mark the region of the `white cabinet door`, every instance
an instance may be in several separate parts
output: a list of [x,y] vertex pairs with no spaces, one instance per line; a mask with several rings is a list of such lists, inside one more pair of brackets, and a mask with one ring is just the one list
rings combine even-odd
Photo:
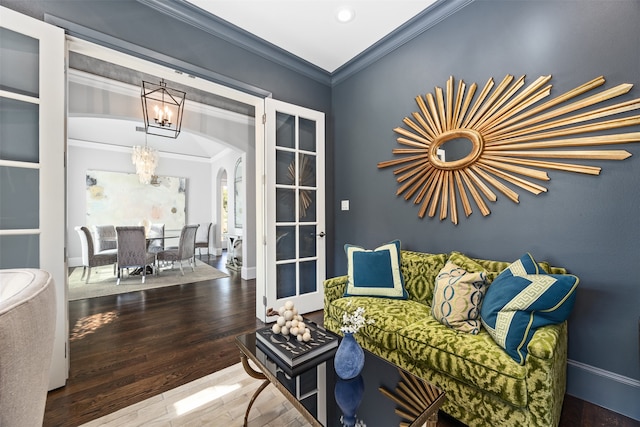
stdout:
[[65,39],[63,30],[0,6],[0,268],[38,268],[50,272],[55,280],[57,304],[56,333],[50,383],[51,389],[63,386],[68,376],[67,342],[68,338],[67,281],[65,247],[65,191],[64,168],[65,126]]

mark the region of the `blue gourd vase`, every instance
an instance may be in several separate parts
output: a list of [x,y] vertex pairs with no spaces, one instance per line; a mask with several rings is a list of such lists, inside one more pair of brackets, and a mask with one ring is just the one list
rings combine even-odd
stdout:
[[334,391],[334,395],[337,403],[342,412],[342,424],[345,426],[355,426],[357,420],[356,417],[356,413],[362,399],[364,390],[364,381],[362,375],[357,375],[354,379],[346,380],[338,379]]
[[351,333],[346,333],[342,339],[334,357],[334,365],[336,374],[342,379],[347,380],[354,378],[360,374],[364,366],[364,352],[362,348],[355,339]]

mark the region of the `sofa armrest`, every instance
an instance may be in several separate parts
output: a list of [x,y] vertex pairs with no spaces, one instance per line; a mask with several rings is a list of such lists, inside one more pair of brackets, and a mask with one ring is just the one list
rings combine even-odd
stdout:
[[324,281],[324,305],[325,309],[329,306],[331,302],[343,297],[346,290],[348,280],[348,276],[340,276],[328,279]]
[[546,326],[537,330],[528,346],[529,353],[526,362],[527,371],[526,378],[528,393],[529,407],[532,419],[532,425],[549,426],[555,426],[559,424],[562,405],[566,389],[567,351],[567,321],[561,324]]
[[562,324],[557,325],[549,325],[538,329],[533,336],[527,347],[529,355],[530,355],[539,359],[551,359],[554,357],[554,353],[558,351],[558,344],[561,338],[563,331]]

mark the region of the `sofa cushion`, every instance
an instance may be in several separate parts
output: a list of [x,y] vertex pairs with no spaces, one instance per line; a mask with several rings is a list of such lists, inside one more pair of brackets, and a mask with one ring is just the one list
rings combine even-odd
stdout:
[[424,369],[434,370],[459,381],[488,392],[517,407],[525,407],[527,403],[526,368],[518,364],[497,345],[486,331],[482,330],[476,335],[462,333],[441,324],[430,315],[398,331],[398,350],[404,358],[413,359],[417,365]]
[[431,304],[433,297],[433,291],[436,277],[447,261],[447,254],[430,254],[403,250],[401,256],[401,268],[405,283],[405,288],[407,291],[410,299],[429,305]]
[[487,291],[481,310],[482,323],[496,342],[518,363],[524,364],[527,354],[527,346],[536,330],[544,325],[561,323],[567,319],[574,305],[576,289],[579,281],[577,277],[572,275],[552,275],[544,273],[542,269],[535,261],[531,255],[527,253],[513,263],[496,278]]
[[438,275],[436,281],[432,306],[432,314],[434,318],[444,325],[466,333],[477,334],[481,329],[480,312],[481,305],[487,286],[485,271],[470,272],[453,262],[450,258]]
[[354,308],[361,307],[365,308],[365,318],[373,319],[375,323],[365,325],[357,334],[372,342],[378,347],[395,351],[397,347],[397,331],[424,317],[431,317],[429,306],[414,301],[369,297],[346,297],[332,301],[330,305],[325,308],[325,315],[340,323],[345,312],[352,312]]
[[367,250],[358,246],[346,244],[344,248],[347,256],[348,266],[348,281],[345,296],[368,296],[407,299],[407,294],[400,266],[401,262],[400,240],[396,240],[380,246],[373,250]]

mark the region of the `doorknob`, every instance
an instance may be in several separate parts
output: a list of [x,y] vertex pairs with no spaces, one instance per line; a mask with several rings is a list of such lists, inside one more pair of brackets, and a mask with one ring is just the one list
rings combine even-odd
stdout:
[[324,231],[322,231],[316,235],[320,236],[318,237],[324,237],[326,235]]

